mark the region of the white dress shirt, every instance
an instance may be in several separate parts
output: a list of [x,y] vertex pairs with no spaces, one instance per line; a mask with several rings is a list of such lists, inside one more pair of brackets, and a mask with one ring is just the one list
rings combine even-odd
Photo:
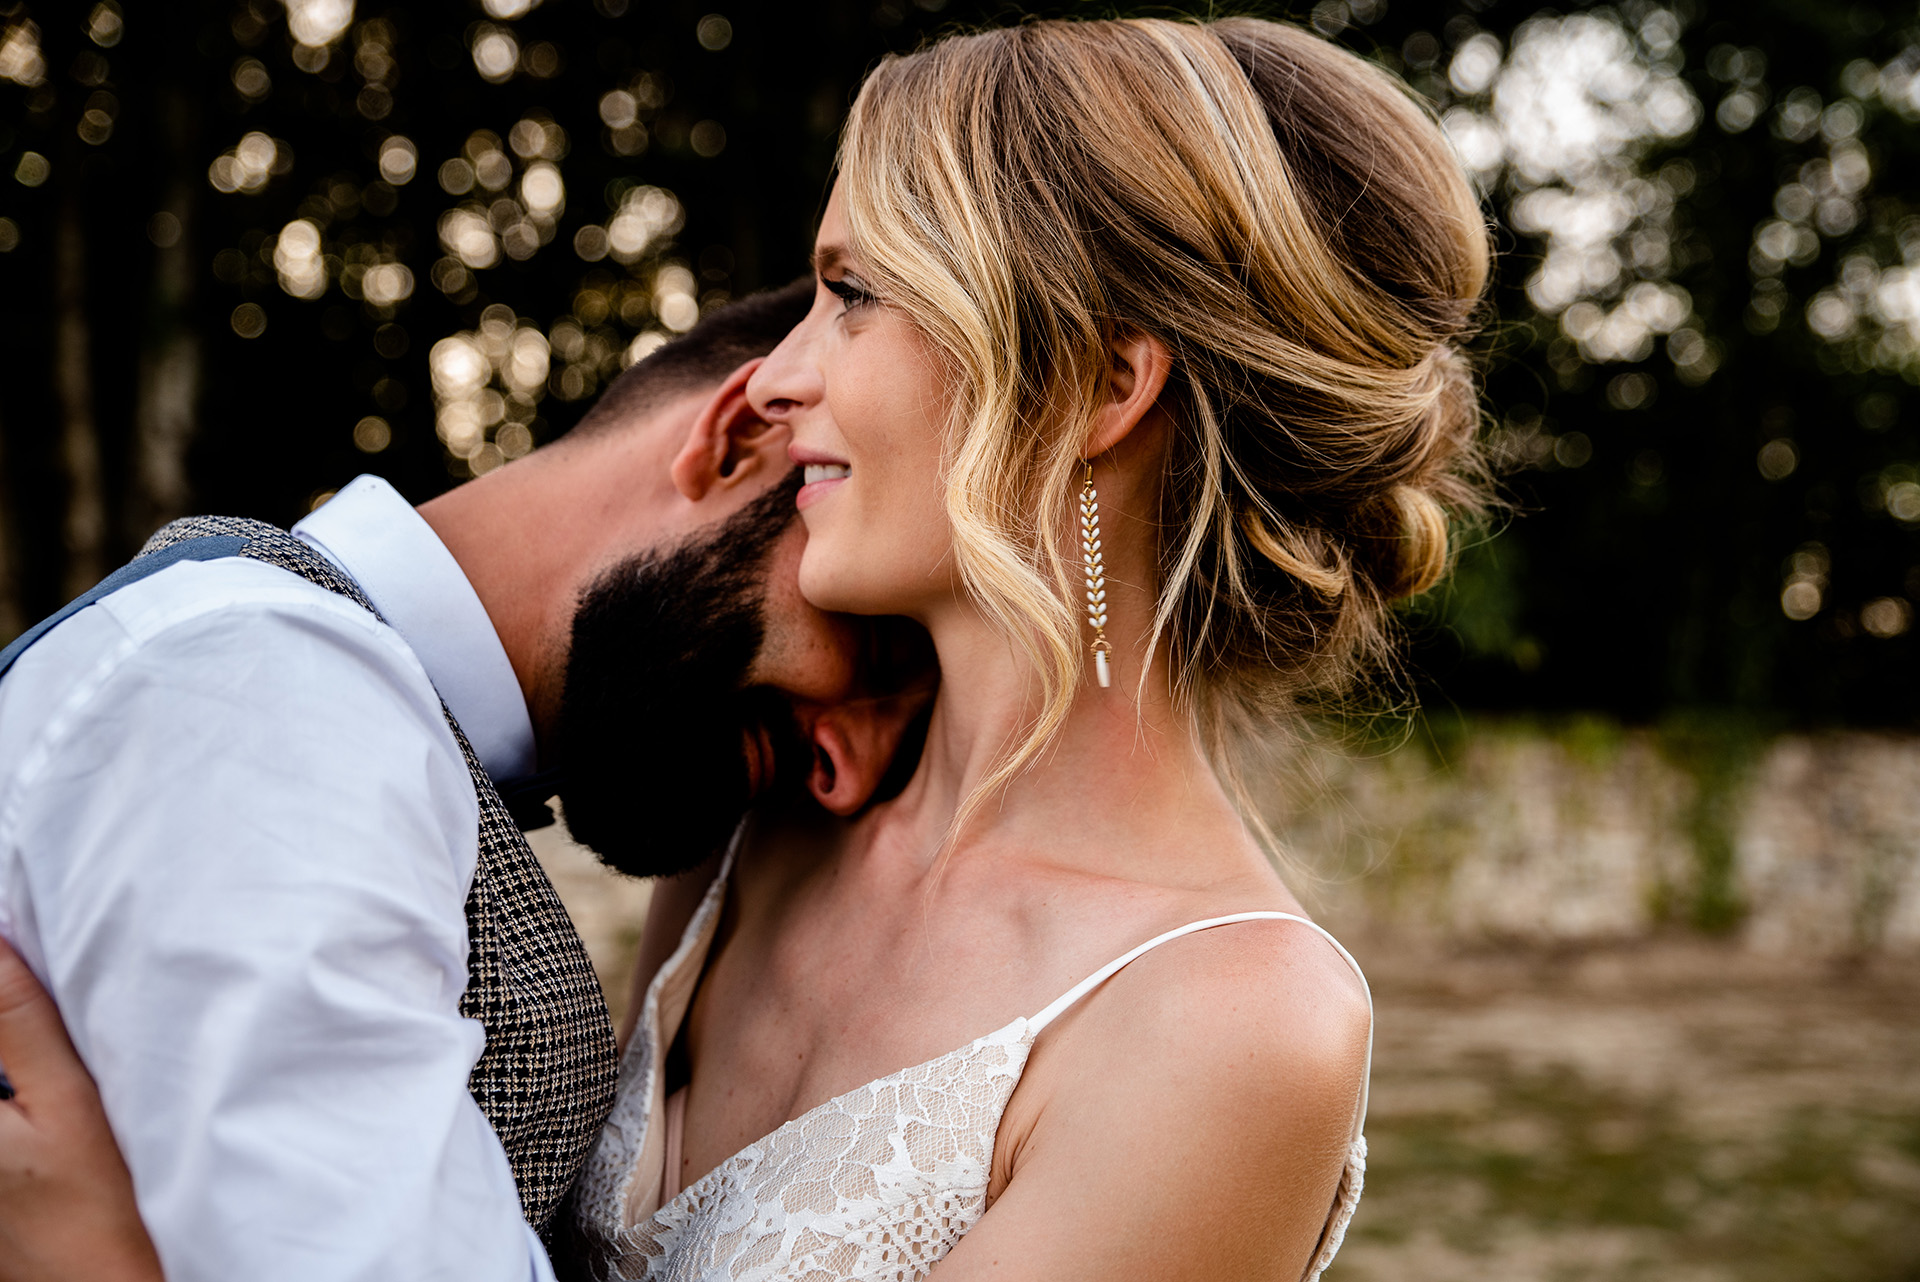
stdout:
[[385,482],[363,476],[294,530],[353,576],[392,624],[284,570],[242,559],[177,563],[76,613],[24,654],[0,687],[0,929],[49,987],[98,1086],[169,1282],[551,1279],[551,1266],[523,1218],[505,1152],[466,1088],[485,1034],[457,1011],[467,980],[466,899],[476,867],[478,811],[470,774],[440,709],[443,697],[496,779],[531,769],[534,739],[517,682],[477,595],[433,531]]

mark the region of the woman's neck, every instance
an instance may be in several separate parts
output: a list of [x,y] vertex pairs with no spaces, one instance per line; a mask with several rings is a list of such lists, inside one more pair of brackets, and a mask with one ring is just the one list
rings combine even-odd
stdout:
[[1163,662],[1155,662],[1141,682],[1138,664],[1145,653],[1116,655],[1114,683],[1105,689],[1086,679],[1057,731],[1015,776],[963,816],[962,809],[1029,733],[1043,703],[1030,658],[970,607],[959,605],[948,615],[927,620],[943,674],[920,766],[908,788],[878,814],[882,828],[907,840],[887,847],[917,851],[932,867],[943,855],[981,847],[1046,851],[1049,862],[1076,864],[1107,875],[1182,882],[1206,874],[1199,859],[1182,870],[1164,868],[1167,841],[1218,852],[1236,863],[1259,852],[1213,773],[1190,719],[1176,709]]

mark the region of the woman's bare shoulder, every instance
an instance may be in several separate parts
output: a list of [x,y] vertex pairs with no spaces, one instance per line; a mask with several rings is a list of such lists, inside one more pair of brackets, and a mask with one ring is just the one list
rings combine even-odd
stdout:
[[1034,1129],[1043,1127],[1042,1113],[1080,1125],[1103,1126],[1140,1109],[1197,1124],[1209,1117],[1232,1127],[1270,1128],[1277,1143],[1283,1133],[1322,1131],[1301,1112],[1328,1117],[1345,1140],[1367,1068],[1372,1015],[1365,981],[1326,937],[1296,920],[1258,919],[1214,927],[1169,941],[1136,960],[1063,1017],[1035,1048],[1033,1068],[1042,1089],[1014,1102]]
[[1088,1020],[1112,1053],[1126,1040],[1135,1056],[1154,1048],[1160,1055],[1216,1061],[1226,1073],[1243,1064],[1250,1071],[1284,1068],[1291,1075],[1307,1072],[1355,1082],[1363,1068],[1372,1011],[1364,981],[1326,936],[1297,920],[1255,919],[1208,928],[1161,945],[1115,976],[1107,1018]]
[[1327,939],[1296,921],[1256,920],[1203,930],[1163,945],[1136,961],[1058,1027],[1059,1041],[1036,1043],[1032,1068],[1039,1094],[1015,1099],[996,1156],[995,1205],[956,1258],[972,1262],[988,1248],[1029,1253],[1043,1240],[1062,1253],[1021,1276],[1093,1276],[1079,1266],[1102,1259],[1130,1277],[1298,1277],[1321,1234],[1347,1157],[1364,1080],[1371,1015],[1364,983]]

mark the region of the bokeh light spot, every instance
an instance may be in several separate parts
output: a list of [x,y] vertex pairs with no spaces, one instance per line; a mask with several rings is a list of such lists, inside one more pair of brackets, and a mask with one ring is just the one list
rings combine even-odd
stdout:
[[524,161],[538,159],[557,160],[563,157],[567,148],[566,132],[541,112],[520,119],[509,131],[508,144],[514,154]]
[[1870,634],[1878,638],[1887,639],[1903,634],[1910,628],[1912,620],[1912,605],[1904,599],[1897,597],[1881,597],[1868,602],[1861,608],[1860,617],[1861,625]]
[[510,31],[482,24],[475,37],[471,50],[474,66],[483,79],[495,84],[504,83],[511,78],[518,66],[520,54],[519,44]]
[[171,248],[178,244],[183,231],[179,219],[172,213],[164,210],[155,213],[148,221],[146,231],[150,242],[159,248],[166,249]]
[[1886,486],[1884,503],[1888,513],[1903,524],[1920,524],[1920,484],[1910,479],[1895,480]]
[[393,105],[393,94],[383,84],[371,83],[363,87],[355,98],[356,111],[364,118],[370,120],[382,120],[391,112]]
[[541,41],[530,46],[525,52],[523,62],[527,73],[537,79],[551,79],[562,71],[563,62],[559,48],[551,42]]
[[1349,24],[1351,12],[1345,0],[1320,0],[1312,9],[1309,22],[1313,29],[1320,34],[1330,38],[1339,35]]
[[255,194],[263,190],[271,177],[289,172],[293,162],[292,150],[284,143],[261,132],[246,133],[233,148],[216,158],[209,167],[208,173],[210,184],[223,193]]
[[622,360],[623,366],[629,366],[645,358],[666,344],[671,336],[656,330],[650,330],[637,335],[624,351]]
[[565,187],[558,168],[547,161],[538,161],[528,167],[521,184],[521,196],[529,212],[537,219],[551,220],[558,218],[564,207]]
[[573,244],[577,256],[587,262],[596,262],[605,258],[608,251],[608,239],[605,230],[599,226],[590,224],[579,229],[574,236]]
[[17,248],[20,242],[20,236],[18,226],[10,219],[0,216],[0,253],[7,253]]
[[356,448],[365,453],[372,454],[381,452],[388,448],[392,441],[392,431],[388,422],[379,416],[368,416],[361,419],[355,426],[352,433],[352,439]]
[[39,44],[39,28],[30,21],[10,26],[0,37],[0,79],[4,79],[28,88],[36,87],[45,82],[47,66]]
[[1632,411],[1645,408],[1651,404],[1657,393],[1657,384],[1651,376],[1638,371],[1620,374],[1610,380],[1607,389],[1608,403],[1617,409]]
[[318,74],[324,71],[331,61],[331,51],[329,46],[322,45],[316,46],[296,43],[291,55],[291,59],[297,68],[310,74]]
[[727,48],[733,38],[733,28],[729,19],[722,15],[716,13],[706,15],[699,20],[696,26],[696,39],[703,49],[716,52]]
[[475,182],[475,176],[472,166],[465,160],[456,158],[444,162],[437,171],[437,179],[443,190],[452,195],[464,195],[472,190]]
[[1490,88],[1500,69],[1503,56],[1499,39],[1491,34],[1483,32],[1469,37],[1456,52],[1449,65],[1448,76],[1455,90],[1464,95],[1472,96],[1484,93]]
[[270,73],[261,61],[251,57],[243,57],[234,64],[230,74],[231,81],[236,91],[248,102],[258,102],[269,94],[272,86]]
[[430,271],[430,278],[436,289],[450,296],[459,296],[472,286],[473,278],[458,259],[450,257],[443,257],[435,262]]
[[637,119],[637,102],[634,95],[624,90],[612,90],[601,97],[599,105],[599,114],[602,121],[609,129],[618,130],[633,125]]
[[1796,447],[1789,439],[1781,438],[1766,442],[1757,453],[1756,464],[1762,477],[1769,481],[1779,481],[1791,475],[1797,468],[1799,459]]
[[87,36],[97,45],[103,48],[111,48],[118,44],[125,32],[124,20],[120,6],[115,0],[101,0],[90,13],[87,24]]
[[39,153],[30,150],[23,152],[15,167],[14,176],[17,181],[30,188],[38,187],[46,182],[51,172],[51,166],[47,159]]
[[518,459],[531,452],[534,443],[530,429],[522,423],[510,423],[505,425],[496,433],[495,442],[503,455],[508,460]]
[[1811,542],[1802,545],[1788,560],[1788,570],[1780,598],[1781,611],[1791,620],[1804,621],[1817,615],[1823,607],[1831,560],[1826,548],[1821,543]]
[[[297,42],[304,47],[321,50],[340,38],[352,24],[355,6],[353,0],[285,0],[288,16],[288,27]],[[324,67],[326,59],[322,57],[319,67],[309,68],[303,66],[302,70],[318,70]]]
[[638,187],[627,190],[621,197],[619,208],[606,227],[610,257],[621,263],[631,263],[638,260],[658,241],[679,231],[684,223],[684,210],[673,194],[657,187]]
[[1583,467],[1591,460],[1593,453],[1592,441],[1586,434],[1575,431],[1558,437],[1554,444],[1553,457],[1560,466],[1571,469]]
[[[402,264],[389,262],[377,264],[368,268],[360,283],[365,302],[380,308],[391,307],[411,297],[414,287],[414,279],[411,271]],[[404,331],[401,331],[401,351],[404,351]],[[383,328],[383,333],[398,327],[388,326]]]
[[103,144],[111,137],[114,126],[114,117],[110,111],[100,106],[90,106],[83,113],[76,126],[76,134],[82,141],[95,146]]
[[263,309],[253,303],[244,303],[234,308],[230,318],[230,324],[234,333],[244,339],[252,339],[260,337],[267,329],[267,317]]
[[716,120],[704,119],[695,124],[689,133],[689,144],[695,153],[704,158],[711,158],[719,155],[726,147],[726,130]]
[[325,293],[328,276],[322,253],[322,243],[319,228],[310,220],[300,219],[287,223],[274,242],[273,262],[282,290],[295,297],[310,300],[319,298]]
[[440,241],[448,254],[456,258],[468,268],[476,270],[492,267],[499,260],[499,248],[486,215],[475,207],[468,204],[442,214],[438,228]]
[[1787,618],[1797,621],[1803,621],[1812,617],[1819,612],[1822,604],[1822,592],[1818,586],[1808,581],[1799,580],[1788,583],[1782,590],[1781,607]]

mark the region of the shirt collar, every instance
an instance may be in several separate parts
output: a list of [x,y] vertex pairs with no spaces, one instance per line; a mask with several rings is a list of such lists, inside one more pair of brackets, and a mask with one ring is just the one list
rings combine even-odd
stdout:
[[413,650],[492,780],[506,781],[532,774],[536,764],[535,740],[523,693],[493,624],[459,564],[424,519],[385,480],[365,474],[338,491],[326,504],[293,527],[292,533],[323,553],[357,583],[379,612]]

